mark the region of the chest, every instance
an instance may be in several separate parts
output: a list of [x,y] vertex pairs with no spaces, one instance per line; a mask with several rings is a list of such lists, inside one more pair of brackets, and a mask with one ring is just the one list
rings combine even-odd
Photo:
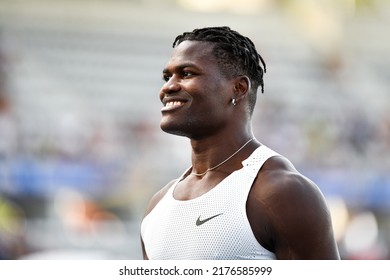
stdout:
[[187,201],[195,199],[207,194],[211,191],[216,188],[222,188],[228,186],[235,187],[227,182],[231,178],[227,174],[219,173],[207,175],[203,178],[197,177],[192,175],[188,176],[177,183],[173,191],[172,195],[175,200],[182,201]]
[[[163,259],[206,259],[233,258],[237,256],[245,255],[249,248],[243,249],[256,243],[246,216],[245,209],[247,194],[250,188],[250,182],[246,182],[248,186],[243,181],[233,177],[225,180],[204,194],[190,200],[177,200],[172,196],[173,190],[171,190],[149,215],[145,222],[144,239],[147,252],[150,258]],[[240,186],[236,186],[238,182],[242,182]]]

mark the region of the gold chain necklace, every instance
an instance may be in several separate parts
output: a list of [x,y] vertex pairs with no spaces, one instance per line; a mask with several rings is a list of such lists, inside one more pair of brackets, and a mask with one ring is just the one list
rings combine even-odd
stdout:
[[199,173],[191,172],[192,175],[199,176],[199,177],[203,176],[208,172],[213,170],[217,168],[225,163],[242,150],[245,146],[251,142],[254,138],[252,138],[249,140],[242,146],[230,156],[220,163],[215,166],[211,168],[208,168],[205,172],[201,173]]

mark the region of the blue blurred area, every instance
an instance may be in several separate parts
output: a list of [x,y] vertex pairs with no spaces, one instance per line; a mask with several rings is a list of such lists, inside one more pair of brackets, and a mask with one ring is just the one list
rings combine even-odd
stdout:
[[[119,163],[115,166],[109,165],[102,165],[95,162],[69,162],[65,161],[51,162],[42,162],[30,159],[26,159],[13,162],[0,162],[0,168],[2,172],[0,175],[0,180],[3,192],[9,192],[15,195],[22,195],[42,197],[49,197],[53,195],[58,187],[65,187],[74,189],[80,192],[98,197],[103,196],[111,190],[107,188],[115,178],[115,172],[120,167]],[[390,211],[390,178],[389,174],[369,174],[365,176],[351,172],[340,170],[327,170],[323,171],[315,170],[303,170],[304,174],[319,185],[325,196],[337,196],[341,197],[352,207],[357,207]],[[12,189],[6,188],[6,184],[12,186]]]
[[111,166],[102,166],[94,162],[69,162],[65,161],[47,162],[42,162],[32,159],[23,159],[13,162],[0,162],[0,166],[3,171],[0,177],[0,182],[5,182],[12,186],[12,193],[16,195],[21,194],[35,196],[41,196],[45,197],[51,194],[57,186],[65,186],[76,189],[84,193],[99,193],[110,181],[113,172]]
[[387,174],[370,174],[366,176],[361,176],[361,174],[356,174],[356,172],[340,171],[339,170],[329,171],[323,172],[316,171],[312,172],[305,172],[306,175],[320,186],[325,196],[337,196],[343,198],[350,207],[357,208],[377,210],[386,212],[390,211],[390,176]]

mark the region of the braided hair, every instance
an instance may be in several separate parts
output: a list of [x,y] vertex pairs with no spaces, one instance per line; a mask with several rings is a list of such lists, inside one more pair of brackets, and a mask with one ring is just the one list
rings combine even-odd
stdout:
[[264,86],[263,75],[266,71],[266,65],[263,59],[257,51],[253,42],[248,38],[233,30],[226,26],[221,27],[207,27],[193,30],[192,32],[186,32],[176,37],[173,43],[174,48],[182,42],[187,40],[192,41],[199,41],[215,43],[213,53],[222,69],[223,72],[228,78],[241,75],[247,75],[250,79],[253,90],[249,96],[250,100],[250,111],[252,114],[256,100],[256,95],[257,89],[260,85],[262,93],[264,92]]

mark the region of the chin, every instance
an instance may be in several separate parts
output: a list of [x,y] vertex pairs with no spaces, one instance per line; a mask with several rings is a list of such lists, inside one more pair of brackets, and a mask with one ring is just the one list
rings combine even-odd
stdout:
[[205,128],[204,123],[202,126],[198,125],[197,126],[195,121],[189,120],[180,123],[176,121],[174,122],[163,120],[160,123],[160,127],[164,132],[175,135],[180,136],[186,137],[192,139],[197,139],[201,138],[209,133],[215,130],[211,129],[212,130]]
[[175,135],[180,136],[190,137],[189,136],[182,128],[176,126],[168,125],[162,123],[161,122],[160,127],[164,132]]

